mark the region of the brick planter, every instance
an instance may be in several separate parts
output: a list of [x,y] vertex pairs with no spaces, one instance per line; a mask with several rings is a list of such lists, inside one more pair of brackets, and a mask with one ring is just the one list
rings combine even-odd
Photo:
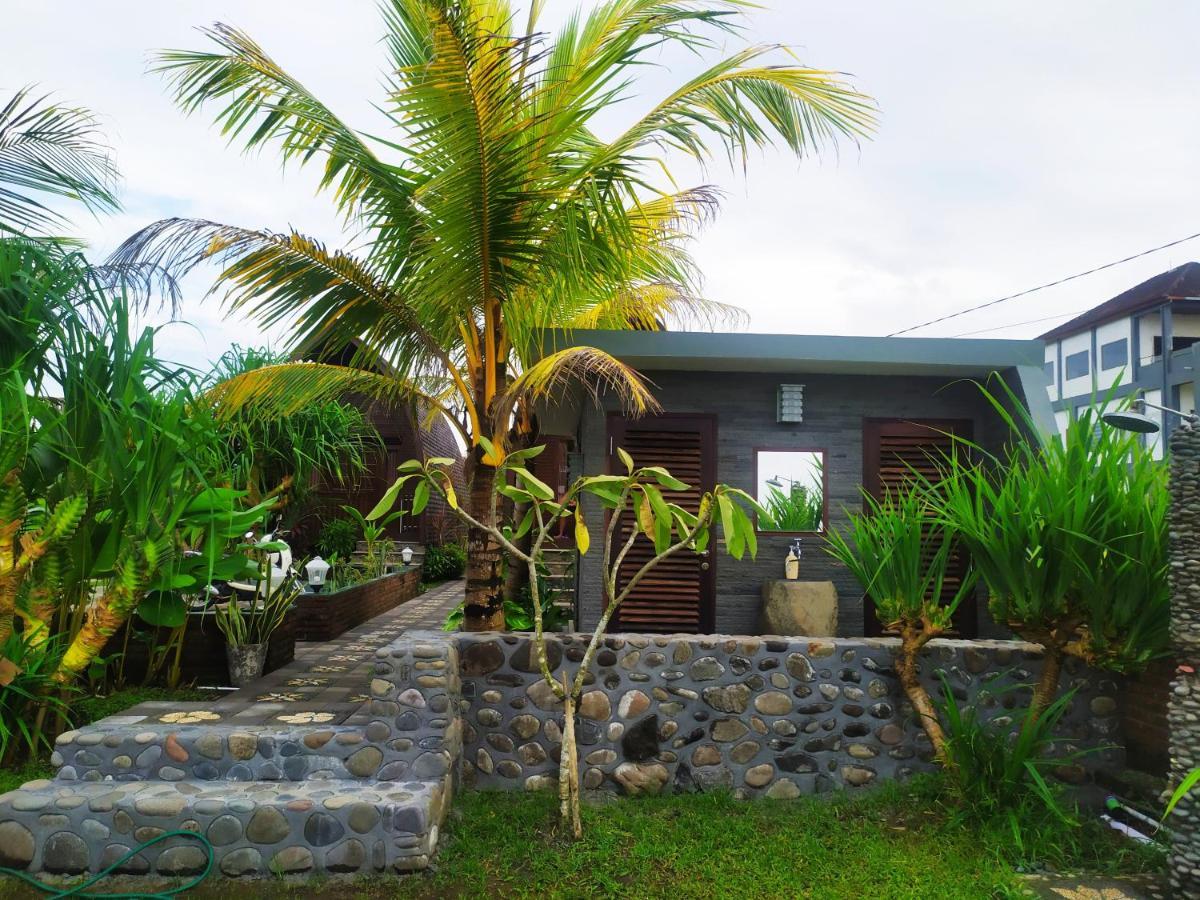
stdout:
[[1167,716],[1172,680],[1177,666],[1173,658],[1154,660],[1143,672],[1126,678],[1118,698],[1129,766],[1152,775],[1166,776],[1169,766],[1169,732]]
[[[189,616],[184,638],[181,659],[181,671],[184,682],[195,682],[203,686],[230,686],[225,650],[226,640],[217,627],[212,613],[191,612]],[[297,613],[293,610],[276,630],[268,643],[268,650],[264,674],[272,672],[292,662],[295,652]],[[148,645],[140,640],[132,640],[123,649],[124,631],[119,631],[110,640],[104,651],[106,655],[124,651],[126,678],[140,679],[148,663]],[[158,637],[160,644],[167,640],[169,629],[160,629]]]
[[421,571],[419,567],[411,567],[402,571],[330,593],[302,594],[296,603],[296,639],[300,641],[328,641],[384,612],[413,599],[419,591]]

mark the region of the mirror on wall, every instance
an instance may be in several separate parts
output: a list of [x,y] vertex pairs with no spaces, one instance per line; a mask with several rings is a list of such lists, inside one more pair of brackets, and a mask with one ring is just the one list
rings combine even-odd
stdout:
[[756,454],[756,499],[770,517],[759,516],[757,525],[759,532],[788,533],[824,532],[826,511],[825,488],[825,453],[817,450],[758,450]]

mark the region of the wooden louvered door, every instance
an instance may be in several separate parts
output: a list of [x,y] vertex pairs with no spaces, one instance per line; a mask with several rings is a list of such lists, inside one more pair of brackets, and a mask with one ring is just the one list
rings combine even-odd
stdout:
[[[715,487],[716,422],[713,417],[667,415],[630,420],[614,415],[608,421],[610,472],[623,471],[615,449],[621,446],[639,466],[660,465],[690,487],[687,491],[663,492],[668,500],[696,513],[702,493]],[[613,624],[615,631],[667,633],[712,633],[715,625],[715,555],[710,549],[703,555],[683,549],[656,567],[638,585],[618,610]],[[653,543],[640,534],[621,567],[619,584],[624,584],[653,554]],[[626,512],[618,526],[618,536],[628,536],[633,514]]]
[[[954,448],[953,436],[969,440],[973,437],[972,421],[968,420],[927,420],[865,419],[863,432],[864,488],[876,499],[882,498],[888,491],[902,488],[906,480],[912,479],[914,470],[934,483],[939,479],[939,461]],[[973,594],[961,603],[952,620],[956,636],[967,638],[974,637],[977,631],[977,604]],[[968,561],[964,551],[956,549],[952,554],[942,594],[949,600],[954,596],[967,569]],[[882,635],[883,627],[876,615],[874,605],[868,601],[864,608],[865,633],[870,636]]]

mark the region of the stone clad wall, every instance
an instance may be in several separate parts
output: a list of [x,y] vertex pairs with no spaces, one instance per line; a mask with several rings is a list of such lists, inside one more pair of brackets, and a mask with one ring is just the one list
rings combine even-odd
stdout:
[[[928,740],[914,719],[892,669],[896,641],[884,639],[791,639],[766,637],[616,635],[606,639],[593,664],[594,678],[582,697],[577,732],[585,788],[633,792],[729,788],[741,796],[790,797],[906,776],[931,767]],[[562,706],[538,674],[527,635],[458,634],[463,720],[463,783],[486,789],[535,789],[551,786],[556,778],[562,727]],[[1029,699],[1008,687],[1033,682],[1040,666],[1040,647],[1012,642],[934,641],[925,657],[924,674],[931,691],[941,692],[937,672],[944,672],[959,700],[975,700],[990,718],[1008,717],[1010,708],[1023,708]],[[1113,743],[1119,736],[1114,682],[1071,662],[1062,683],[1079,689],[1064,722],[1064,739],[1078,747]],[[548,647],[552,669],[558,672],[565,654],[572,673],[584,651],[586,635],[553,636]],[[1120,765],[1119,749],[1088,755],[1088,766]],[[1068,767],[1058,774],[1069,780],[1083,780],[1084,770]]]
[[[1176,429],[1171,440],[1170,584],[1171,588],[1171,642],[1177,666],[1171,685],[1168,710],[1168,723],[1170,735],[1170,785],[1177,785],[1200,764],[1200,677],[1196,670],[1200,654],[1200,429],[1185,424]],[[1193,790],[1180,801],[1169,821],[1173,839],[1169,868],[1172,886],[1179,897],[1200,897],[1200,790]]]

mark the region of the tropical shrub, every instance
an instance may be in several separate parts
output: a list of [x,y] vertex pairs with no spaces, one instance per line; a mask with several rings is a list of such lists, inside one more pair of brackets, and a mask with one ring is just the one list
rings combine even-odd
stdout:
[[57,692],[53,677],[62,651],[55,640],[35,642],[21,632],[13,632],[0,648],[0,764],[9,765],[21,754],[34,759],[52,745],[40,724],[46,710],[64,715],[68,711],[67,694]]
[[915,484],[878,500],[864,493],[866,508],[862,513],[851,514],[845,534],[833,529],[826,538],[825,551],[847,567],[876,608],[879,620],[901,635],[897,673],[902,686],[932,744],[938,760],[948,765],[953,762],[946,749],[946,739],[933,704],[920,678],[920,651],[930,640],[948,631],[955,609],[975,588],[975,574],[969,571],[948,601],[942,596],[954,547],[954,535],[936,518],[937,509],[926,492]]
[[216,399],[214,416],[220,435],[217,458],[210,464],[229,484],[245,490],[251,503],[274,497],[276,514],[285,513],[291,521],[301,515],[315,485],[320,481],[346,484],[365,470],[368,456],[382,445],[378,433],[358,407],[335,400],[314,403],[287,413],[258,414],[256,409],[239,406],[225,389],[224,383],[243,374],[283,362],[286,356],[262,349],[234,346],[222,356],[206,379],[202,388]]
[[[984,823],[1002,820],[1017,832],[1030,807],[1037,807],[1068,825],[1078,824],[1060,802],[1058,792],[1043,774],[1061,766],[1074,764],[1085,752],[1059,753],[1055,733],[1063,716],[1069,709],[1074,696],[1073,689],[1057,698],[1039,714],[1034,708],[1025,709],[1022,725],[1014,732],[1012,723],[1006,716],[1001,723],[988,722],[975,705],[960,708],[947,679],[942,675],[942,696],[936,705],[946,726],[945,750],[950,780],[963,817]],[[1025,686],[1013,685],[1003,690],[1017,690]]]
[[1022,637],[1046,647],[1043,667],[1033,699],[1034,710],[1048,709],[1056,694],[1062,662],[1067,655],[1076,656],[1095,668],[1121,672],[1134,672],[1167,650],[1170,591],[1167,582],[1167,468],[1133,435],[1104,424],[1098,409],[1082,409],[1062,434],[1040,438],[1026,412],[1014,418],[1009,408],[1023,408],[1009,390],[1008,404],[985,390],[985,396],[1009,423],[1013,437],[1003,454],[970,466],[949,460],[946,476],[935,490],[941,522],[963,543],[989,592],[989,607],[994,617]]
[[[504,605],[504,628],[508,631],[532,631],[536,623],[536,614],[533,589],[525,582],[518,593],[516,600],[505,600]],[[559,631],[570,622],[570,614],[556,603],[557,593],[548,587],[546,579],[542,577],[539,592],[542,603],[542,627],[550,631]],[[465,602],[452,609],[442,626],[443,630],[452,632],[461,630],[465,620]]]
[[401,520],[404,513],[401,509],[375,520],[368,520],[357,508],[344,504],[343,509],[357,527],[365,544],[365,557],[362,564],[364,574],[367,579],[377,578],[385,574],[394,546],[393,542],[386,538],[386,528],[392,522]]
[[349,559],[357,549],[358,535],[358,529],[356,523],[350,519],[342,518],[325,520],[321,528],[316,543],[316,548],[319,554],[327,560],[331,560],[335,557],[345,560]]
[[423,579],[430,582],[456,579],[461,578],[465,570],[466,560],[466,551],[460,544],[447,544],[426,546],[422,572]]
[[[399,476],[369,516],[373,519],[387,514],[407,482],[415,480],[419,490],[440,492],[451,509],[471,528],[483,528],[513,559],[526,566],[533,610],[533,642],[542,679],[564,704],[562,751],[559,766],[560,815],[576,837],[581,836],[578,749],[575,738],[575,708],[589,677],[591,665],[611,619],[634,588],[661,563],[683,550],[702,552],[715,543],[713,523],[719,521],[726,551],[737,560],[758,550],[754,522],[743,507],[759,512],[756,501],[742,490],[721,484],[701,494],[695,513],[667,500],[663,492],[690,489],[661,466],[639,467],[623,448],[616,451],[626,473],[579,477],[561,498],[524,466],[546,448],[539,446],[509,453],[497,468],[496,491],[512,502],[514,510],[525,510],[519,521],[486,527],[458,504],[448,459],[412,460],[399,466]],[[545,637],[548,598],[541,596],[544,546],[563,520],[573,523],[576,548],[580,554],[588,553],[592,542],[582,506],[584,498],[600,504],[611,516],[602,543],[603,610],[573,676],[564,658],[562,672],[556,676],[549,668]],[[642,537],[653,546],[653,555],[630,575],[621,572],[627,549]],[[624,517],[633,527],[619,536],[618,524]],[[484,450],[490,454],[495,448],[484,438]],[[518,545],[526,535],[530,538],[527,550]]]

